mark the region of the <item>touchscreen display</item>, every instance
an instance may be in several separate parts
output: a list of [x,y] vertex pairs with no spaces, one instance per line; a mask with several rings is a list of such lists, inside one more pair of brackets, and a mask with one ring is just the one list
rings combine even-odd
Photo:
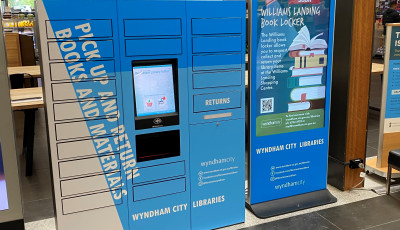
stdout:
[[6,185],[5,177],[4,172],[3,161],[2,154],[1,141],[0,144],[0,211],[3,211],[8,209],[8,201]]
[[133,71],[135,94],[136,112],[138,117],[167,114],[176,112],[174,85],[174,73],[172,64],[167,64],[165,65],[133,66]]

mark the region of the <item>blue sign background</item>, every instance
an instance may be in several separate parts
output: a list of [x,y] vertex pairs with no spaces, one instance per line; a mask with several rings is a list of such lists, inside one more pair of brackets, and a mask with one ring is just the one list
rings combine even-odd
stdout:
[[397,35],[400,31],[400,27],[392,27],[392,31],[390,56],[388,77],[387,92],[386,106],[385,117],[386,119],[393,118],[400,118],[400,108],[399,110],[400,104],[400,57],[398,53],[400,52],[400,39]]
[[[327,179],[327,160],[328,152],[331,76],[335,1],[322,0],[320,4],[289,4],[289,0],[279,0],[265,1],[253,0],[252,4],[251,77],[250,86],[251,92],[250,151],[250,178],[249,191],[250,205],[306,193],[326,189]],[[295,65],[295,60],[288,50],[294,40],[304,26],[307,26],[311,38],[319,34],[324,33],[318,38],[327,41],[327,47],[323,54],[327,55],[327,61],[322,74],[320,85],[324,84],[326,88],[324,105],[322,109],[300,111],[292,113],[288,111],[288,103],[292,102],[290,96],[292,90],[288,83],[293,78],[291,66]],[[291,128],[283,127],[271,128],[269,132],[262,132],[258,131],[265,125],[278,126],[291,121],[293,117],[302,116],[303,127]],[[295,16],[295,11],[302,7],[306,8],[319,7],[320,15],[309,15]],[[273,74],[262,74],[268,67],[261,68],[265,66],[277,65],[269,71],[289,69],[289,71],[278,71]],[[298,19],[297,24],[292,26],[280,24],[292,19]],[[262,77],[273,76],[273,78],[263,85]],[[261,106],[265,106],[268,104],[270,110],[263,114]],[[263,55],[268,55],[270,51],[277,56],[260,58]],[[272,38],[282,40],[267,42],[261,40]],[[262,99],[275,98],[264,104]],[[264,86],[273,86],[267,90],[260,90]],[[306,97],[304,102],[311,100]],[[266,117],[260,120],[261,115]],[[279,49],[284,51],[274,52]]]

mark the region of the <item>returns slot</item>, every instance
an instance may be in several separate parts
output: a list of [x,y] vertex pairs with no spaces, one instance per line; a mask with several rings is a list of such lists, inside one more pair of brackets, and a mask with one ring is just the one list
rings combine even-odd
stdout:
[[241,91],[231,91],[233,92],[214,93],[208,94],[194,95],[194,112],[203,112],[221,110],[239,108],[241,107],[242,100],[242,96]]

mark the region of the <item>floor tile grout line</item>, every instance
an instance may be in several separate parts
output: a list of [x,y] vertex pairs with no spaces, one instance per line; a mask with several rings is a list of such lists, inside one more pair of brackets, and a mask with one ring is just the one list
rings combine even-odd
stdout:
[[318,215],[327,221],[338,229],[340,230],[344,230],[343,229],[339,227],[335,224],[323,216],[318,212],[316,212]]
[[363,229],[364,230],[366,230],[374,228],[381,226],[388,225],[386,224],[394,223],[400,221],[400,219],[395,220],[391,221],[388,222],[373,226]]

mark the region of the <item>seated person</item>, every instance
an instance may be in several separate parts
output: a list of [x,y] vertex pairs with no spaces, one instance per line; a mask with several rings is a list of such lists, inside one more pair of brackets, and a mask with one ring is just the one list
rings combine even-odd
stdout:
[[389,7],[383,14],[383,18],[382,23],[384,27],[384,29],[383,34],[386,35],[386,24],[391,23],[396,23],[400,22],[400,16],[396,9],[397,9],[397,1],[393,1],[389,3]]

